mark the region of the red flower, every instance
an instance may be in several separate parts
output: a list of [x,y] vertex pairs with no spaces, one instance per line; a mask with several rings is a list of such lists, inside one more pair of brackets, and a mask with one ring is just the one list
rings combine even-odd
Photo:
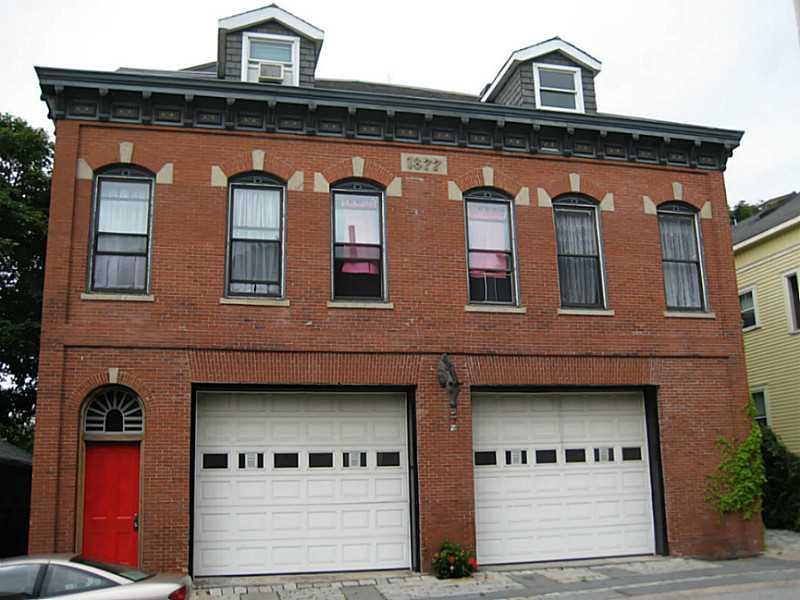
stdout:
[[456,556],[453,554],[449,554],[447,558],[449,564],[452,565],[456,562]]
[[472,569],[473,570],[477,571],[478,569],[478,565],[477,561],[475,557],[471,557],[467,560],[468,564]]

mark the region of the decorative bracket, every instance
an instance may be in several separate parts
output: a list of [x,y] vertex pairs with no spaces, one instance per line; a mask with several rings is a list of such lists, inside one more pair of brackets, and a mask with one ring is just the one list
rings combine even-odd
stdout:
[[446,389],[449,397],[450,407],[454,412],[457,407],[457,401],[460,390],[461,383],[458,379],[454,366],[445,352],[440,359],[437,368],[437,378],[441,387]]

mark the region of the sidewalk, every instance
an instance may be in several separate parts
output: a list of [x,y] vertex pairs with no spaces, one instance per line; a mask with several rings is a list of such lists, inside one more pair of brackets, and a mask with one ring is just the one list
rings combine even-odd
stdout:
[[442,598],[464,600],[530,600],[544,598],[608,599],[693,591],[723,589],[729,594],[732,586],[780,587],[793,593],[795,584],[800,591],[800,534],[789,532],[767,532],[767,552],[761,557],[728,561],[705,561],[693,559],[664,557],[641,557],[561,563],[485,569],[466,580],[438,580],[431,576],[422,576],[405,571],[346,574],[197,579],[194,599],[199,600],[419,600],[427,598]]

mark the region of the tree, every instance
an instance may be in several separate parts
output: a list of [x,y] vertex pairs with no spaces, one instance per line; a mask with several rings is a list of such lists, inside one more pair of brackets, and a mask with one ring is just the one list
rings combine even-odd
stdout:
[[741,200],[735,205],[733,209],[730,209],[730,219],[732,224],[736,224],[756,213],[758,209],[757,205],[749,204],[743,200]]
[[45,130],[33,128],[23,120],[7,114],[0,114],[0,437],[27,449],[32,447],[37,378],[43,283],[53,146]]

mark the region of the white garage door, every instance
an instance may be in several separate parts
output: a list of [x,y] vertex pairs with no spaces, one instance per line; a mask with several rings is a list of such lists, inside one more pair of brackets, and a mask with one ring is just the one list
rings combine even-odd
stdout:
[[494,394],[473,395],[477,557],[482,564],[493,564],[654,553],[654,533],[643,396],[639,393]]
[[197,422],[195,451],[194,574],[204,576],[402,568],[411,567],[407,430],[405,394],[201,392],[197,393]]

